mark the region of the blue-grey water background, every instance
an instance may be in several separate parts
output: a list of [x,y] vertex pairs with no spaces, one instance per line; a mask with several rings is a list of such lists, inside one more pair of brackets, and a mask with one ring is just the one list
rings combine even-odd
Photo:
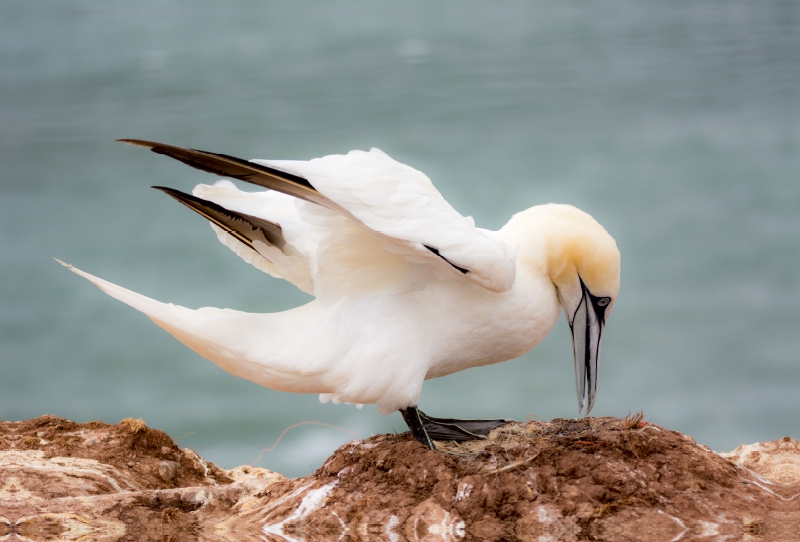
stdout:
[[[142,418],[224,467],[253,462],[289,426],[309,419],[338,425],[363,436],[406,428],[398,414],[382,418],[373,407],[320,405],[316,397],[278,393],[233,377],[189,350],[141,315],[54,263],[53,256],[144,295],[190,307],[219,306],[256,312],[288,309],[310,299],[288,284],[260,273],[218,243],[207,223],[149,186],[166,185],[186,191],[214,177],[114,140],[122,137],[151,139],[248,158],[308,158],[374,146],[427,173],[448,200],[483,227],[498,228],[516,211],[541,202],[571,203],[593,215],[615,236],[623,257],[622,292],[604,334],[599,396],[593,415],[621,416],[641,410],[649,420],[689,434],[718,451],[745,443],[800,434],[797,418],[800,407],[800,9],[792,1],[606,2],[217,2],[204,0],[115,2],[2,0],[0,10],[0,419],[23,419],[50,413],[80,421]],[[562,318],[552,335],[523,358],[425,383],[421,407],[436,416],[571,417],[577,414],[568,326]],[[352,435],[326,427],[304,426],[294,430],[258,464],[291,475],[307,474]]]

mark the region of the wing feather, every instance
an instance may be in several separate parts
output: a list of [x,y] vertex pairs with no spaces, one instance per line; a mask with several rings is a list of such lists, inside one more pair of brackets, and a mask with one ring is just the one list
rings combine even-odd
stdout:
[[450,206],[424,174],[393,159],[378,149],[351,152],[346,155],[333,155],[309,161],[286,161],[256,160],[249,162],[230,156],[183,148],[145,140],[125,139],[120,141],[149,148],[154,152],[168,156],[201,170],[245,181],[322,206],[351,221],[380,240],[383,250],[394,255],[403,254],[406,259],[415,263],[424,262],[447,269],[489,290],[498,292],[508,290],[514,282],[516,266],[516,249],[509,246],[490,232],[477,228],[471,218],[462,216]]
[[288,280],[307,293],[313,293],[313,280],[311,276],[307,259],[287,243],[280,225],[272,221],[227,209],[213,202],[166,187],[153,187],[164,192],[210,221],[221,242],[230,248],[246,261],[259,269],[279,278]]
[[280,225],[256,217],[230,211],[212,202],[166,187],[154,186],[153,188],[160,190],[206,218],[250,248],[255,250],[254,241],[265,241],[283,251],[286,244]]
[[116,141],[138,146],[148,148],[154,153],[164,155],[182,162],[194,168],[210,173],[240,180],[269,189],[274,190],[324,206],[338,212],[349,214],[337,204],[321,194],[305,179],[297,175],[230,156],[226,155],[179,147],[151,141],[135,139],[120,139]]

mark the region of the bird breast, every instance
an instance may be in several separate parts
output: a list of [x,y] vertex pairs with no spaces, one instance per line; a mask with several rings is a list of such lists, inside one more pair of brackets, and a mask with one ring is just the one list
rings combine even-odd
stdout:
[[513,287],[505,292],[495,293],[465,282],[439,283],[421,293],[427,297],[422,305],[427,313],[422,316],[432,339],[431,362],[425,379],[435,378],[473,367],[497,363],[521,356],[539,343],[553,329],[561,310],[554,285],[548,278],[539,273],[531,273],[518,269],[517,278]]

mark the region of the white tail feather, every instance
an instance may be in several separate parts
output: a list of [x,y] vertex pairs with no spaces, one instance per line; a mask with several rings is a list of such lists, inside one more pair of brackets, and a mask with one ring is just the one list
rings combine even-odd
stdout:
[[[112,297],[140,311],[181,342],[202,356],[212,361],[230,373],[275,390],[305,393],[321,393],[332,391],[307,370],[301,379],[296,367],[285,361],[288,353],[280,332],[285,323],[287,313],[279,320],[272,314],[252,314],[234,310],[207,307],[196,310],[157,301],[94,276],[59,260],[55,260],[73,272],[85,278]],[[268,346],[265,351],[265,341]]]

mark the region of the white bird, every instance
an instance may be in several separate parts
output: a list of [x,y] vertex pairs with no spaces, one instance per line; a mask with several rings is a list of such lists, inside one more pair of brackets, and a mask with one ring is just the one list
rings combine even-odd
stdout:
[[282,277],[317,298],[304,306],[278,313],[254,314],[208,307],[195,310],[159,302],[68,266],[113,297],[142,312],[190,348],[235,375],[275,390],[320,394],[321,402],[375,404],[383,415],[400,410],[415,439],[432,448],[432,438],[462,440],[482,437],[505,420],[463,420],[431,418],[417,409],[424,380],[519,357],[539,343],[552,330],[563,308],[572,333],[579,410],[591,411],[595,401],[602,330],[619,292],[620,255],[614,240],[591,216],[569,205],[549,204],[532,207],[513,216],[498,232],[482,229],[450,207],[425,174],[394,160],[376,148],[306,161],[246,160],[142,140],[121,140],[171,157],[202,170],[259,185],[269,191],[246,193],[227,180],[195,187],[192,195],[156,186],[209,220],[220,241],[249,263],[275,277]]

